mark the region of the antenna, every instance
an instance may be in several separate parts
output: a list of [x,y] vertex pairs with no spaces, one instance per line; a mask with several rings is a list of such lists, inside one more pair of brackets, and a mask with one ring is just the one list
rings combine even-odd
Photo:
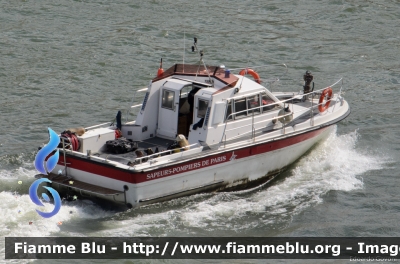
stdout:
[[199,51],[197,47],[197,39],[198,38],[194,37],[194,45],[192,47],[192,52],[193,52],[197,51],[199,54],[200,55],[200,59],[198,69],[196,73],[195,79],[196,81],[197,77],[200,67],[201,63],[203,63],[203,65],[208,76],[210,81],[210,84],[212,84],[214,88],[214,83],[212,79],[211,78],[210,74],[207,67],[206,66],[203,59],[203,54],[204,56],[203,50],[201,50]]
[[[244,78],[244,77],[243,75],[239,89],[239,92],[241,90]],[[245,74],[244,75],[248,74],[248,67],[247,65],[245,69]],[[248,65],[249,65],[249,58],[247,64]]]
[[185,29],[184,31],[184,38],[183,53],[183,73],[184,71],[184,67],[185,53]]
[[[241,90],[244,78],[244,77],[243,75],[241,81],[238,91],[240,91]],[[245,76],[247,73],[248,67],[246,67],[245,72]]]

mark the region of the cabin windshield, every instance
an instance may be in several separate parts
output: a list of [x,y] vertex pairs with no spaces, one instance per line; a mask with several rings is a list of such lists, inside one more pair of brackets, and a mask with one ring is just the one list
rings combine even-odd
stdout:
[[273,103],[275,103],[276,102],[265,93],[262,93],[262,105],[266,107],[264,107],[263,106],[262,111],[265,112],[273,110],[281,109],[282,107],[278,104],[273,105]]

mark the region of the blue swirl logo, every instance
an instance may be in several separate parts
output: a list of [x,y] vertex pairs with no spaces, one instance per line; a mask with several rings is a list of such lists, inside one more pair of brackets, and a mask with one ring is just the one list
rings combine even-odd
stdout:
[[[48,128],[50,138],[49,143],[39,150],[35,158],[34,164],[36,169],[42,174],[46,175],[54,169],[57,164],[59,157],[59,149],[51,156],[46,161],[46,157],[52,153],[57,147],[60,142],[60,140],[58,136],[52,129]],[[44,212],[36,210],[39,215],[45,218],[49,218],[53,216],[58,213],[61,207],[61,199],[59,194],[56,190],[51,187],[42,186],[50,192],[53,197],[54,201],[54,207],[53,211],[49,212]],[[44,182],[52,183],[52,181],[46,178],[42,178],[33,182],[29,189],[29,195],[32,202],[39,206],[44,206],[37,195],[37,191],[40,184]],[[42,197],[45,201],[49,202],[50,200],[49,196],[45,193],[42,193]]]
[[[43,217],[45,218],[49,218],[53,216],[58,213],[61,207],[61,199],[59,194],[57,191],[50,187],[44,186],[44,188],[48,190],[52,195],[54,200],[54,207],[53,211],[49,212],[43,212],[36,209],[37,213]],[[52,181],[46,178],[42,178],[37,180],[33,182],[29,189],[29,195],[31,199],[36,205],[40,206],[44,206],[40,200],[37,194],[37,190],[39,186],[42,182],[46,182],[51,183]],[[46,193],[42,193],[42,198],[48,202],[51,201],[49,197]]]
[[36,169],[43,174],[47,175],[48,173],[54,169],[58,161],[59,157],[59,150],[56,151],[54,155],[48,158],[47,162],[45,162],[46,157],[53,151],[56,149],[60,142],[60,139],[56,133],[52,129],[48,128],[50,139],[48,144],[46,145],[41,149],[39,151],[36,156],[34,164]]

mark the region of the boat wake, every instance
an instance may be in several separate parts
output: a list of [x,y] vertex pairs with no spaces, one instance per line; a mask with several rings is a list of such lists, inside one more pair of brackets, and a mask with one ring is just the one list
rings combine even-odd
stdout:
[[[38,172],[34,169],[33,162],[27,162],[20,160],[25,157],[24,155],[14,156],[1,160],[0,175],[0,211],[3,215],[0,219],[0,236],[4,237],[9,236],[26,236],[31,237],[35,236],[39,237],[58,234],[62,229],[63,223],[72,222],[76,219],[82,220],[102,218],[112,215],[113,212],[104,210],[99,206],[90,201],[83,201],[69,202],[63,201],[60,212],[52,218],[42,218],[36,211],[36,209],[47,212],[52,211],[54,205],[50,203],[44,203],[44,207],[36,206],[31,200],[29,196],[29,188],[34,180],[34,176]],[[9,164],[17,159],[19,167],[16,169],[10,169],[6,168]]]

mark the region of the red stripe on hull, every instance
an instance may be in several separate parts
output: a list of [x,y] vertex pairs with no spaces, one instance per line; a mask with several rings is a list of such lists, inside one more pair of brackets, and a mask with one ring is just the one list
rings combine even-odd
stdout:
[[[75,169],[117,180],[135,184],[157,179],[204,168],[228,162],[233,159],[240,159],[269,152],[287,147],[301,142],[317,136],[327,129],[326,127],[317,130],[283,139],[270,142],[257,144],[247,147],[240,148],[236,150],[229,150],[228,152],[216,154],[182,163],[146,172],[134,172],[112,166],[87,159],[69,155],[67,155],[67,163],[70,163],[69,168]],[[58,164],[64,166],[63,162],[60,157]]]

